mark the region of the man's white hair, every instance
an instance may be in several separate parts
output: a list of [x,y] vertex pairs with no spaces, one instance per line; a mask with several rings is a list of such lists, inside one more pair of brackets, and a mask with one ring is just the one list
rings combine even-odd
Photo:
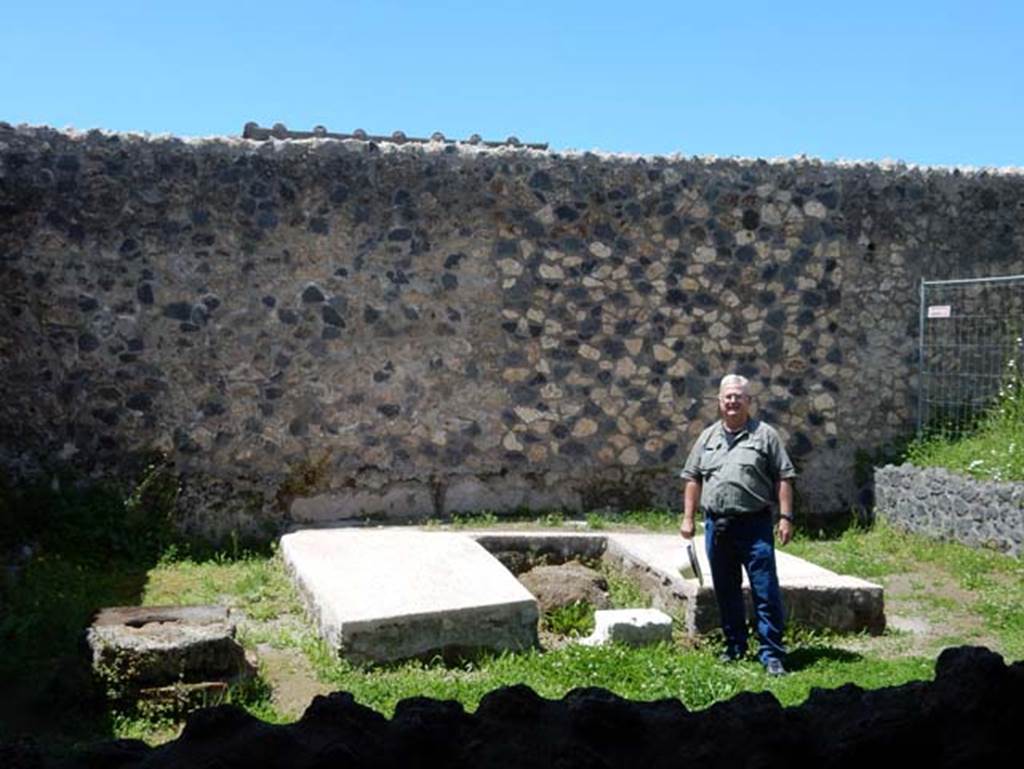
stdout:
[[728,374],[721,379],[719,390],[720,396],[728,386],[739,386],[745,395],[749,396],[749,381],[747,378],[737,374]]

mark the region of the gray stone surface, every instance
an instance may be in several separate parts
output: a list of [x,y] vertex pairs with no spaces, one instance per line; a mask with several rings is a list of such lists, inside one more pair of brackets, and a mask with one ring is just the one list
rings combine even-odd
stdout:
[[1020,555],[1024,546],[1024,483],[984,481],[941,468],[920,468],[906,464],[899,466],[888,465],[874,471],[876,504],[875,512],[899,528],[977,547],[987,547],[1013,555]]
[[679,503],[675,472],[696,435],[715,417],[714,380],[731,369],[752,378],[757,413],[778,426],[801,472],[800,499],[817,514],[865,503],[854,483],[855,452],[884,445],[912,428],[919,279],[1024,273],[1019,221],[1024,175],[1015,171],[970,171],[816,161],[617,156],[463,144],[373,143],[359,140],[191,141],[94,132],[81,134],[0,124],[0,468],[18,478],[64,463],[97,478],[137,466],[140,455],[166,454],[183,480],[177,520],[203,534],[260,529],[261,525],[370,515],[385,518],[474,510],[634,508]]
[[100,609],[87,631],[86,638],[91,654],[92,668],[113,697],[152,697],[160,699],[179,686],[222,695],[230,682],[249,675],[254,671],[242,647],[235,639],[235,624],[224,606],[183,606],[179,607],[113,607]]
[[594,646],[616,643],[634,646],[648,645],[672,640],[672,617],[657,609],[635,608],[633,609],[599,610],[594,614],[595,625],[593,633],[578,642],[583,645]]
[[534,597],[495,559],[469,536],[446,532],[425,532],[409,529],[335,530],[311,529],[286,534],[281,540],[281,551],[325,639],[346,658],[358,662],[382,662],[436,654],[463,653],[482,649],[521,650],[537,644],[538,609]]
[[348,519],[381,518],[399,519],[404,517],[423,518],[431,515],[435,508],[432,490],[427,484],[396,483],[380,490],[361,490],[350,493],[332,492],[309,497],[298,497],[291,502],[290,511],[292,520],[299,524],[332,523]]
[[[702,588],[695,579],[683,579],[679,570],[685,557],[681,539],[675,535],[643,534],[615,534],[608,537],[607,556],[647,587],[654,598],[654,606],[679,618],[689,633],[706,633],[720,626],[710,568],[707,562],[702,536],[694,537],[694,543],[705,579]],[[884,591],[881,586],[856,577],[837,574],[776,548],[778,575],[788,620],[811,628],[850,632],[880,633],[885,629]],[[743,587],[749,613],[753,616],[748,580],[744,574]]]
[[522,510],[542,510],[581,509],[582,504],[579,492],[571,488],[559,487],[547,489],[539,488],[536,483],[523,477],[501,478],[454,477],[443,489],[443,503],[441,511],[444,515],[485,511],[510,512]]

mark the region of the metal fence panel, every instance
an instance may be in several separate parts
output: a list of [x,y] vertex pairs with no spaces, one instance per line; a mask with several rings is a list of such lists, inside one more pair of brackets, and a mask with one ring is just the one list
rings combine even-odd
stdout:
[[991,278],[935,281],[922,280],[920,292],[920,314],[918,430],[955,435],[970,430],[985,411],[993,406],[1012,376],[1024,367],[1024,350],[1021,339],[1024,334],[1024,274]]

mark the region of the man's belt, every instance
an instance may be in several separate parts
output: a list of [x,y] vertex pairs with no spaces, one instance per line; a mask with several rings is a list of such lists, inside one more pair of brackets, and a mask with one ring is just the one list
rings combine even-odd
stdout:
[[764,515],[770,515],[772,509],[769,505],[760,509],[751,511],[749,510],[737,510],[713,511],[702,508],[705,517],[710,519],[725,518],[731,518]]

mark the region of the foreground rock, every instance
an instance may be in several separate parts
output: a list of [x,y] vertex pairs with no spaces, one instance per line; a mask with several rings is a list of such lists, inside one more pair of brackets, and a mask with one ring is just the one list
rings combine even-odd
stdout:
[[545,700],[524,685],[501,688],[486,695],[473,715],[456,703],[417,698],[401,701],[392,720],[356,703],[344,692],[316,698],[299,721],[288,725],[268,725],[227,704],[193,713],[179,738],[155,749],[134,741],[105,742],[66,761],[62,767],[120,766],[153,769],[190,766],[248,767],[545,767],[655,767],[813,766],[818,768],[880,766],[901,755],[913,755],[915,763],[932,768],[1011,765],[1019,755],[1019,726],[1024,716],[1024,662],[1006,666],[1001,657],[983,648],[965,647],[945,650],[936,663],[936,680],[870,691],[850,684],[833,690],[814,690],[803,705],[784,709],[770,693],[746,693],[702,711],[690,712],[675,698],[645,703],[626,701],[602,689],[575,689],[560,700]]

